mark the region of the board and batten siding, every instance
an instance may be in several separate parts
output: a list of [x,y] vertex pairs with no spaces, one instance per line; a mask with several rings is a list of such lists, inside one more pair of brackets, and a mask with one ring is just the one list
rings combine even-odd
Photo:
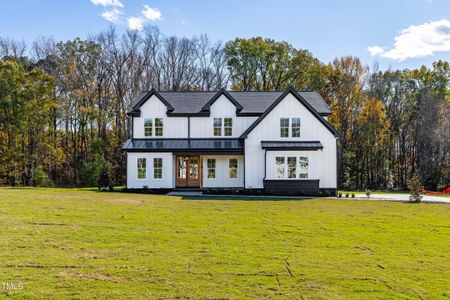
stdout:
[[228,100],[225,95],[221,95],[210,107],[210,117],[191,117],[191,133],[191,138],[221,138],[214,135],[213,130],[213,126],[214,118],[233,118],[232,136],[228,136],[224,138],[236,138],[240,136],[258,117],[236,117],[236,108],[233,103]]
[[[337,172],[336,159],[336,138],[306,107],[291,94],[287,94],[285,98],[252,130],[245,141],[245,182],[246,188],[263,188],[263,182],[265,174],[265,152],[261,147],[261,141],[320,141],[324,148],[317,151],[301,151],[302,154],[311,154],[311,165],[309,168],[310,175],[320,180],[320,188],[336,188],[337,184],[336,179]],[[301,121],[300,138],[280,138],[280,117],[300,117]],[[273,154],[268,152],[267,164],[271,163]],[[289,151],[281,151],[285,157]]]
[[[208,188],[230,188],[234,187],[238,188],[242,188],[244,185],[243,181],[244,177],[244,156],[226,156],[222,155],[218,156],[211,156],[202,156],[203,166],[203,187]],[[236,179],[229,178],[229,159],[236,158],[238,159],[238,175]],[[216,177],[213,179],[208,177],[208,169],[207,160],[210,159],[216,159],[216,169],[215,173]]]
[[[172,153],[165,152],[163,153],[142,153],[129,152],[127,155],[127,188],[141,189],[145,186],[151,189],[154,188],[170,189],[174,188],[174,171],[173,158]],[[154,179],[153,166],[154,161],[152,160],[155,158],[162,158],[163,163],[162,174],[162,179]],[[146,179],[138,179],[137,174],[137,158],[146,158]]]
[[[144,103],[141,107],[141,117],[133,117],[133,138],[188,138],[188,117],[167,117],[167,107],[159,100],[157,96],[154,95]],[[157,137],[153,136],[151,137],[146,137],[144,134],[144,118],[163,118],[163,137]]]

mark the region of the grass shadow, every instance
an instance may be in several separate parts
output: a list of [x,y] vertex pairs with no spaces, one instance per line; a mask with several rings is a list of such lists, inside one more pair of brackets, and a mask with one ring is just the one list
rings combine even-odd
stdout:
[[222,200],[231,201],[300,201],[316,199],[319,197],[305,197],[297,196],[299,197],[291,196],[262,196],[240,195],[213,195],[191,196],[186,195],[184,196],[180,196],[182,200],[219,200],[224,201]]

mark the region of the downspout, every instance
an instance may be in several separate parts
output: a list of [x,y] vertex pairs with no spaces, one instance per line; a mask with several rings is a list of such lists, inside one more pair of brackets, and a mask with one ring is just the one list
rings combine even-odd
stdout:
[[243,140],[244,153],[243,160],[244,164],[243,177],[244,175],[243,181],[243,185],[245,191],[246,188],[246,163],[245,156],[246,158],[245,153],[245,140]]
[[135,138],[134,137],[134,116],[132,116],[131,124],[132,122],[131,126],[132,124],[132,128],[131,139]]
[[190,142],[190,116],[188,116],[188,139]]

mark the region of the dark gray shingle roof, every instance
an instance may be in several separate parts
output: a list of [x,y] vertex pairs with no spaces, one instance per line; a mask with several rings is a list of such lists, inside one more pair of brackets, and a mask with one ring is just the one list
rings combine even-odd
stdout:
[[[200,112],[205,104],[215,96],[218,92],[160,92],[160,94],[174,109],[173,113],[196,113]],[[240,92],[231,91],[227,92],[243,107],[241,113],[252,113],[261,114],[265,112],[271,104],[277,100],[283,93],[278,91],[270,92]],[[322,97],[316,92],[298,92],[319,114],[330,114],[331,110]],[[136,96],[131,103],[131,108],[133,108],[148,92],[143,92]]]

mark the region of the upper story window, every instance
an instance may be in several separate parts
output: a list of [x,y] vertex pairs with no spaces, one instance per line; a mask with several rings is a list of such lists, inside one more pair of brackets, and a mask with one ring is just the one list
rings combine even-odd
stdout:
[[300,118],[296,117],[294,118],[292,118],[292,123],[291,121],[292,127],[292,137],[300,137]]
[[231,118],[214,118],[213,121],[213,135],[216,136],[232,136],[233,119]]
[[284,138],[285,137],[300,137],[300,118],[298,117],[294,117],[290,119],[288,118],[280,118],[280,137]]
[[232,136],[232,127],[233,119],[231,118],[224,118],[224,136]]
[[289,118],[280,118],[280,137],[289,137]]
[[149,137],[155,136],[158,137],[162,137],[163,135],[163,119],[161,118],[145,118],[144,121],[144,136]]
[[214,136],[222,136],[222,118],[214,118],[213,123]]
[[145,118],[147,119],[144,119],[144,135],[147,136],[153,136],[153,119],[149,118]]

